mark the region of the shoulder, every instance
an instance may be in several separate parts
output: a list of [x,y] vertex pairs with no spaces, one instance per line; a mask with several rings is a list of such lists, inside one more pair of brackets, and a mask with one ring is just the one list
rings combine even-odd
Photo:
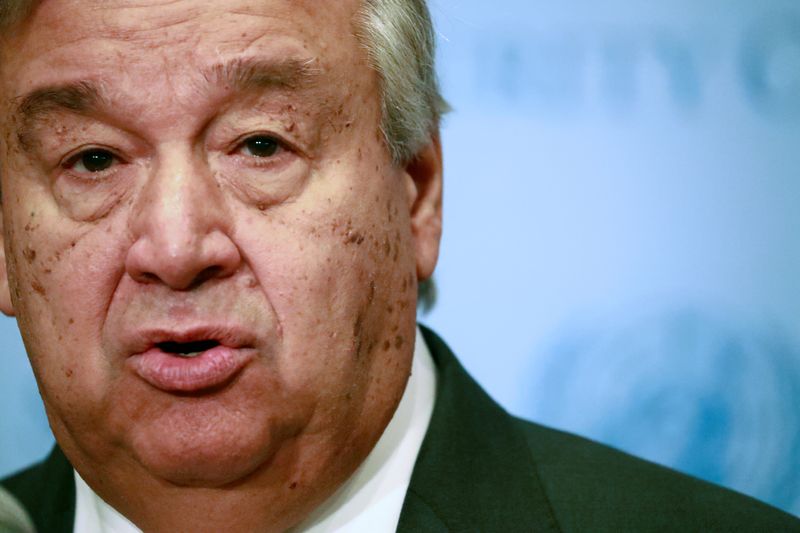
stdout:
[[423,334],[438,368],[438,391],[432,419],[412,477],[406,523],[435,514],[438,520],[452,530],[515,531],[696,531],[711,532],[800,531],[800,520],[751,498],[670,470],[584,438],[515,418],[494,402],[466,372],[444,342],[431,331],[423,328]]
[[24,502],[42,493],[48,486],[48,480],[51,475],[51,470],[47,464],[47,460],[43,460],[4,478],[0,479],[0,484],[18,499]]
[[621,530],[761,531],[800,531],[800,520],[752,498],[632,456],[612,448],[581,437],[514,418],[515,425],[524,434],[538,474],[558,522],[569,531],[598,530],[598,524],[605,524],[600,529]]
[[28,468],[1,480],[0,484],[5,488],[21,503],[33,520],[37,530],[51,532],[71,531],[74,517],[75,493],[74,476],[72,467],[57,445],[46,459]]

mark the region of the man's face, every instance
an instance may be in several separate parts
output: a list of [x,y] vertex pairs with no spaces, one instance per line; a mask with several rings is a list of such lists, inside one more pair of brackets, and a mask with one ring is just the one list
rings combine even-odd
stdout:
[[44,3],[27,24],[2,47],[2,185],[3,219],[11,299],[56,438],[81,473],[97,490],[132,479],[194,487],[217,487],[245,480],[302,491],[324,472],[334,486],[364,458],[390,418],[405,386],[414,346],[416,280],[434,269],[439,231],[438,158],[409,170],[393,165],[381,139],[378,83],[354,34],[355,1],[290,0],[133,2],[52,0]]

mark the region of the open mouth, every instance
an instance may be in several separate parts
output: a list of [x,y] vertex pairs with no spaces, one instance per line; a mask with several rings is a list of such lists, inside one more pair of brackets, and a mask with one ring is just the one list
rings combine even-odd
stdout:
[[220,345],[220,342],[212,339],[187,342],[180,342],[168,341],[157,343],[155,347],[168,354],[188,358],[195,357],[215,347]]
[[128,357],[126,363],[137,376],[155,388],[168,393],[179,393],[204,394],[226,387],[256,356],[258,352],[247,342],[248,338],[236,330],[228,331],[218,328],[214,331],[201,331],[197,327],[195,331],[174,332],[156,331],[149,333],[144,331],[145,342],[143,347]]

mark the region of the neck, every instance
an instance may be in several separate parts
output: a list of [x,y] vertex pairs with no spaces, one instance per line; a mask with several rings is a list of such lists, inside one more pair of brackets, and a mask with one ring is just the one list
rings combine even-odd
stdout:
[[[351,446],[348,454],[331,452],[330,446],[323,443],[304,442],[302,446],[286,446],[276,454],[266,467],[244,479],[231,484],[218,487],[186,486],[147,476],[116,475],[110,472],[95,476],[87,475],[86,483],[104,500],[144,531],[164,532],[181,531],[229,531],[234,532],[257,531],[272,532],[284,531],[300,521],[335,491],[358,466],[364,457],[343,461],[343,457],[354,457]],[[304,450],[303,455],[289,450]]]

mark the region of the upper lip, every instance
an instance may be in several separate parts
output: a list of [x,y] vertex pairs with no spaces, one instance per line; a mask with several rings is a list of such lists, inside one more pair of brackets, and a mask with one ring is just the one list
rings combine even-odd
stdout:
[[255,346],[255,336],[246,332],[243,328],[233,326],[211,325],[196,325],[187,327],[162,328],[158,327],[150,328],[137,328],[130,337],[129,342],[124,343],[128,346],[127,352],[134,355],[145,352],[161,343],[169,342],[180,343],[185,343],[209,340],[217,341],[220,345],[230,348],[250,348]]

